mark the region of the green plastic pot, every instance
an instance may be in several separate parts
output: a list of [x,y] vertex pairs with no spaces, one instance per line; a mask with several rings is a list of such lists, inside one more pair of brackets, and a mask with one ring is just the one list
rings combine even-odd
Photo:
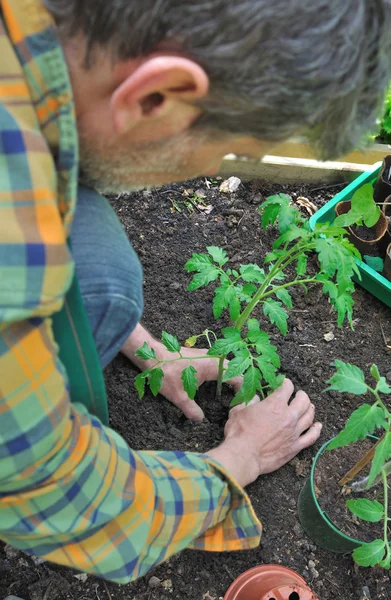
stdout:
[[[348,536],[341,531],[337,527],[323,510],[319,504],[316,495],[314,482],[315,472],[318,460],[332,440],[328,440],[319,450],[313,462],[310,476],[307,480],[299,496],[298,504],[299,520],[305,532],[318,547],[337,553],[350,553],[363,543],[358,540]],[[377,440],[372,436],[367,436],[372,439]]]

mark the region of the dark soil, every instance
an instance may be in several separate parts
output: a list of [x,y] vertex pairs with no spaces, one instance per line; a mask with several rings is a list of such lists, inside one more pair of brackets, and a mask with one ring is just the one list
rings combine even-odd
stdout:
[[[366,225],[362,225],[357,227],[356,226],[352,226],[352,230],[357,237],[361,240],[365,242],[370,242],[376,240],[377,236],[376,229],[374,228],[364,226]],[[370,253],[368,250],[368,254]],[[370,244],[367,245],[370,246]]]
[[[376,500],[383,503],[384,498],[383,485],[376,486],[365,492],[354,493],[348,483],[342,489],[338,482],[372,446],[374,442],[366,440],[345,447],[325,452],[318,460],[314,478],[319,493],[317,497],[319,504],[338,529],[347,535],[363,542],[370,542],[375,539],[383,537],[383,521],[376,523],[369,523],[359,519],[350,512],[345,501],[351,499],[365,498],[369,500]],[[357,479],[368,476],[369,466],[359,475]]]
[[[186,551],[166,562],[137,582],[122,587],[89,577],[85,583],[75,578],[76,573],[49,564],[37,565],[24,555],[0,549],[0,599],[11,593],[29,600],[217,600],[222,597],[235,577],[259,563],[281,563],[302,574],[321,600],[391,600],[391,585],[388,573],[380,569],[362,569],[354,565],[351,556],[335,555],[317,548],[301,529],[297,514],[297,498],[307,476],[315,453],[322,443],[337,433],[360,400],[356,396],[323,391],[332,372],[331,362],[336,358],[354,363],[367,371],[373,361],[391,381],[390,357],[385,347],[380,327],[381,320],[386,336],[391,337],[391,310],[360,288],[355,294],[354,332],[346,324],[338,330],[335,314],[318,287],[313,287],[306,296],[301,290],[294,293],[294,310],[290,313],[288,334],[283,338],[274,327],[267,327],[280,352],[283,372],[293,380],[297,389],[303,388],[309,393],[317,409],[317,417],[325,424],[320,441],[277,472],[261,478],[247,489],[256,511],[264,524],[261,547],[251,551],[220,554]],[[183,341],[190,335],[201,332],[207,327],[218,329],[226,322],[214,322],[211,309],[212,290],[186,292],[189,276],[182,267],[193,252],[203,252],[207,245],[220,245],[226,249],[234,266],[248,262],[261,263],[276,236],[274,231],[261,232],[256,208],[265,196],[281,191],[291,193],[293,199],[303,195],[320,207],[341,188],[335,187],[313,191],[309,188],[245,184],[233,195],[221,194],[214,183],[209,190],[204,179],[181,185],[126,196],[113,200],[113,204],[143,264],[145,273],[145,325],[158,337],[164,328]],[[214,385],[204,385],[199,400],[205,410],[207,419],[199,425],[190,424],[178,410],[161,397],[153,398],[149,393],[141,402],[137,397],[132,381],[136,372],[124,357],[119,357],[105,370],[112,427],[122,434],[132,447],[139,449],[172,449],[202,451],[221,442],[228,408],[214,401]],[[210,214],[200,208],[190,213],[186,205],[195,192],[204,197],[204,205],[214,207]],[[327,344],[323,335],[332,332],[335,338]],[[155,588],[148,586],[151,575],[157,578]]]

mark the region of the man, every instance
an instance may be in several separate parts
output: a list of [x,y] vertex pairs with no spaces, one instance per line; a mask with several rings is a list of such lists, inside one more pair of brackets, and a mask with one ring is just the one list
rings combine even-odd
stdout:
[[[171,0],[0,0],[0,138],[1,144],[0,187],[0,538],[30,553],[119,582],[128,582],[184,547],[212,550],[235,550],[257,546],[261,528],[243,488],[261,475],[279,468],[320,436],[321,425],[314,422],[314,408],[305,392],[294,393],[290,380],[266,400],[232,410],[227,421],[224,443],[204,455],[174,452],[135,452],[116,434],[85,408],[99,378],[97,372],[79,388],[73,374],[80,368],[88,374],[88,360],[98,354],[103,368],[120,350],[143,369],[134,352],[147,340],[161,358],[167,352],[139,323],[142,307],[140,266],[107,202],[94,190],[111,191],[152,186],[213,172],[228,151],[260,158],[279,140],[309,128],[323,157],[332,157],[356,145],[378,116],[390,72],[390,2],[377,0],[245,0],[239,3],[228,0],[178,2]],[[202,419],[202,410],[185,396],[179,380],[180,368],[167,365],[163,394],[192,419]],[[76,314],[80,307],[71,254],[95,344],[82,353]],[[197,366],[199,383],[217,377],[215,360],[199,359]],[[72,337],[78,360],[64,349]],[[84,186],[77,190],[79,163]],[[73,292],[75,304],[67,302]]]

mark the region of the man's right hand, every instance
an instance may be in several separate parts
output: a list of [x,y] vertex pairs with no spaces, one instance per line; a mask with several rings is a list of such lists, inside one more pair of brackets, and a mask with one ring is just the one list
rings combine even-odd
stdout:
[[308,396],[304,391],[298,391],[292,401],[288,403],[295,389],[290,379],[285,379],[282,386],[261,402],[256,397],[248,406],[240,405],[232,409],[225,427],[225,441],[217,448],[206,453],[221,463],[235,478],[240,485],[244,487],[255,480],[258,476],[275,471],[289,461],[303,449],[313,444],[320,436],[322,425],[318,422],[314,423],[315,409]]

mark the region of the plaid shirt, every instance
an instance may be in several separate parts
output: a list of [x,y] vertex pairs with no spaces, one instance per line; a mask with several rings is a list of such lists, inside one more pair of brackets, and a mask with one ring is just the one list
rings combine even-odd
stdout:
[[73,263],[66,244],[76,200],[78,161],[77,133],[71,89],[65,62],[50,16],[37,0],[0,0],[0,397],[0,538],[18,548],[46,559],[122,583],[142,575],[153,566],[186,547],[216,551],[245,549],[258,545],[261,528],[245,493],[219,464],[202,455],[177,452],[136,452],[131,450],[122,438],[79,405],[71,404],[67,389],[66,373],[58,358],[50,316],[60,309],[73,276]]

